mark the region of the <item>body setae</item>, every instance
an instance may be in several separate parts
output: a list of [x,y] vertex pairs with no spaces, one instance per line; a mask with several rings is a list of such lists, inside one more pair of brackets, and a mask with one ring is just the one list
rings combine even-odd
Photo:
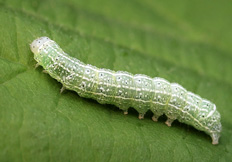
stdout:
[[138,111],[140,120],[142,119],[145,113],[150,110],[154,113],[152,120],[157,121],[160,116],[164,114],[168,117],[165,123],[170,127],[172,123],[176,119],[181,122],[192,126],[201,131],[203,131],[211,136],[212,140],[212,144],[218,144],[221,130],[220,115],[216,108],[215,104],[199,96],[188,91],[177,83],[171,83],[164,79],[156,77],[154,79],[144,75],[133,75],[127,72],[117,71],[118,72],[106,69],[100,69],[94,66],[86,64],[75,58],[71,57],[62,50],[57,43],[47,37],[42,37],[33,41],[31,45],[31,49],[34,54],[34,57],[38,64],[42,66],[49,75],[63,84],[62,91],[64,88],[75,91],[82,97],[91,98],[96,100],[102,104],[111,104],[115,105],[124,111],[125,115],[129,107],[132,107]]

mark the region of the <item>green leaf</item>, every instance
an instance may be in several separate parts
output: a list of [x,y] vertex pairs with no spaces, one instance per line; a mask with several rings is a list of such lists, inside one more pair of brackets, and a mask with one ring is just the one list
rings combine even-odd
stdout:
[[[181,0],[172,1],[128,0],[94,0],[77,1],[71,0],[49,0],[45,1],[17,0],[0,0],[0,139],[0,161],[228,161],[232,159],[232,113],[230,103],[232,99],[232,48],[231,44],[232,38],[231,3],[224,0],[219,2],[208,0],[187,1]],[[212,145],[210,137],[204,133],[184,124],[175,121],[171,128],[164,124],[165,116],[160,118],[160,122],[154,123],[151,119],[151,112],[147,113],[144,120],[137,119],[137,112],[131,108],[128,115],[124,116],[122,112],[112,105],[102,105],[93,100],[81,98],[74,92],[66,91],[62,94],[58,93],[62,85],[46,74],[42,73],[42,68],[33,68],[36,63],[28,45],[35,39],[42,36],[48,36],[54,40],[69,54],[84,62],[102,68],[127,71],[135,74],[139,73],[148,75],[152,77],[158,76],[180,84],[188,90],[214,102],[221,114],[223,130],[219,145]]]

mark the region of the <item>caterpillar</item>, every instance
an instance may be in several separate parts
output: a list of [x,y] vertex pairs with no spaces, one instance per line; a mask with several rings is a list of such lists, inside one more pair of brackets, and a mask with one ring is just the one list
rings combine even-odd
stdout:
[[212,137],[212,144],[218,144],[222,128],[220,120],[220,114],[216,109],[216,105],[209,101],[193,93],[188,91],[180,85],[176,83],[171,83],[164,79],[157,77],[153,78],[139,74],[133,75],[127,72],[119,71],[114,71],[106,69],[101,69],[91,65],[86,64],[75,58],[71,57],[62,50],[56,42],[47,37],[42,37],[33,41],[30,46],[31,51],[34,53],[34,58],[37,62],[36,67],[41,65],[51,77],[62,83],[63,87],[61,88],[61,92],[65,89],[76,91],[81,97],[96,99],[101,104],[112,104],[120,108],[126,115],[128,112],[128,108],[133,107],[139,114],[139,119],[143,119],[146,112],[150,109],[153,113],[152,121],[157,121],[160,116],[164,114],[168,117],[165,123],[170,127],[174,120],[190,125],[201,131],[203,131]]

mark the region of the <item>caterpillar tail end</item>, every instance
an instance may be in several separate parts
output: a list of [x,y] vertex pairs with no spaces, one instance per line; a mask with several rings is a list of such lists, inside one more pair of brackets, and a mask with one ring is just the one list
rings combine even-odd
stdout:
[[212,139],[212,144],[215,145],[219,144],[220,133],[219,135],[219,133],[215,133],[210,135]]

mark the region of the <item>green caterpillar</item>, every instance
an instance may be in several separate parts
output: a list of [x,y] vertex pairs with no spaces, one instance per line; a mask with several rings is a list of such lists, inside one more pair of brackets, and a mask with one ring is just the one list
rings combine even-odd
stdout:
[[164,114],[166,115],[168,119],[165,123],[170,127],[172,123],[176,119],[181,122],[192,126],[201,131],[203,131],[211,136],[212,140],[212,144],[218,144],[220,133],[222,129],[220,121],[220,115],[216,108],[215,104],[205,99],[203,99],[199,96],[188,91],[178,84],[174,83],[170,83],[164,79],[156,77],[155,79],[144,75],[133,75],[127,72],[117,71],[117,72],[106,69],[100,69],[94,66],[86,64],[75,58],[71,57],[62,50],[57,43],[47,37],[42,37],[33,41],[30,46],[31,50],[34,54],[34,59],[38,62],[36,66],[41,65],[50,76],[63,84],[61,92],[66,88],[67,89],[75,91],[82,97],[91,98],[96,100],[102,104],[111,104],[115,105],[124,111],[126,115],[129,107],[135,108],[139,114],[139,119],[142,119],[147,111],[151,110],[154,114],[152,118],[156,122],[160,116]]

